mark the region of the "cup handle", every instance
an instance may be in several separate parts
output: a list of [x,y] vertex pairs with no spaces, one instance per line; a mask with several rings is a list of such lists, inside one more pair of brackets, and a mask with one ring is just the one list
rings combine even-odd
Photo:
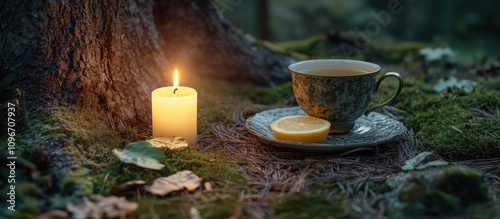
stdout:
[[402,90],[403,86],[403,80],[400,74],[396,72],[389,72],[385,74],[381,77],[381,78],[377,80],[376,91],[377,92],[379,91],[381,83],[383,80],[389,77],[394,77],[398,79],[399,83],[398,89],[394,95],[384,102],[370,107],[364,114],[367,115],[372,111],[376,109],[386,105],[390,103],[398,97]]

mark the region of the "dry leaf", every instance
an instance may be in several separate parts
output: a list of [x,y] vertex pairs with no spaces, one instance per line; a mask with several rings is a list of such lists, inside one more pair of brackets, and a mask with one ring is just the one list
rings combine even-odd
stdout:
[[157,137],[146,141],[155,147],[165,147],[171,149],[176,149],[188,147],[188,142],[182,137]]
[[202,218],[199,211],[194,207],[190,207],[189,213],[190,215],[190,219],[202,219]]
[[68,218],[68,212],[61,210],[52,210],[47,212],[46,212],[38,216],[38,219],[45,219],[62,218]]
[[212,190],[212,186],[209,182],[205,182],[204,185],[205,190],[209,192],[213,191]]
[[406,161],[405,160],[405,164],[402,168],[402,170],[411,170],[415,169],[416,166],[421,162],[428,156],[432,154],[432,152],[426,151],[420,153],[411,159],[410,159]]
[[112,187],[111,190],[110,194],[114,195],[129,191],[134,190],[137,188],[142,187],[144,186],[146,182],[142,180],[136,180],[134,181],[130,181],[120,185]]
[[70,218],[77,219],[85,219],[108,218],[126,218],[128,214],[132,213],[138,208],[138,204],[134,202],[129,202],[123,197],[110,196],[108,197],[104,197],[94,202],[92,202],[85,197],[81,200],[76,203],[68,203],[65,209],[72,214]]
[[201,183],[201,179],[191,171],[185,170],[186,171],[181,171],[167,177],[162,177],[155,179],[152,186],[146,188],[146,190],[153,194],[163,196],[171,192],[181,190],[185,188],[189,191],[193,191],[199,187]]

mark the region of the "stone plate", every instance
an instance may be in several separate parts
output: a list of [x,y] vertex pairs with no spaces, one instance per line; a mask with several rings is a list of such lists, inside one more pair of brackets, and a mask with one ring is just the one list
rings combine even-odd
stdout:
[[367,116],[360,117],[356,122],[352,132],[348,134],[339,135],[329,134],[325,141],[321,143],[305,143],[277,140],[274,136],[270,128],[270,124],[277,119],[284,116],[295,115],[306,115],[300,107],[292,107],[290,108],[280,108],[263,111],[247,119],[246,126],[249,132],[256,136],[262,141],[275,146],[291,148],[300,150],[315,151],[342,151],[355,149],[365,147],[375,146],[394,139],[406,131],[406,129],[402,123],[383,114],[372,112]]

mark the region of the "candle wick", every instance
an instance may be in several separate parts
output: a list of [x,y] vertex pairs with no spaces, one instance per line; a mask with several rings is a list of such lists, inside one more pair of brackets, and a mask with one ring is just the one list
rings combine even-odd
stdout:
[[174,95],[175,95],[178,90],[178,88],[175,88],[173,91]]

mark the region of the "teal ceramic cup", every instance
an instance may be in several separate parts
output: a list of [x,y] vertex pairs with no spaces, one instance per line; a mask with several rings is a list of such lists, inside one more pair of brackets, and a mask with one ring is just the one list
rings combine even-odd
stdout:
[[[288,66],[292,77],[292,83],[294,95],[297,102],[304,112],[310,116],[324,119],[329,121],[331,125],[330,133],[348,133],[352,131],[356,120],[364,114],[367,115],[375,109],[387,105],[397,98],[403,87],[403,80],[398,72],[388,72],[378,79],[377,76],[381,69],[380,65],[362,61],[339,59],[319,59],[297,62]],[[394,95],[384,102],[371,105],[374,94],[379,90],[381,82],[388,77],[395,77],[399,82],[399,86]]]

